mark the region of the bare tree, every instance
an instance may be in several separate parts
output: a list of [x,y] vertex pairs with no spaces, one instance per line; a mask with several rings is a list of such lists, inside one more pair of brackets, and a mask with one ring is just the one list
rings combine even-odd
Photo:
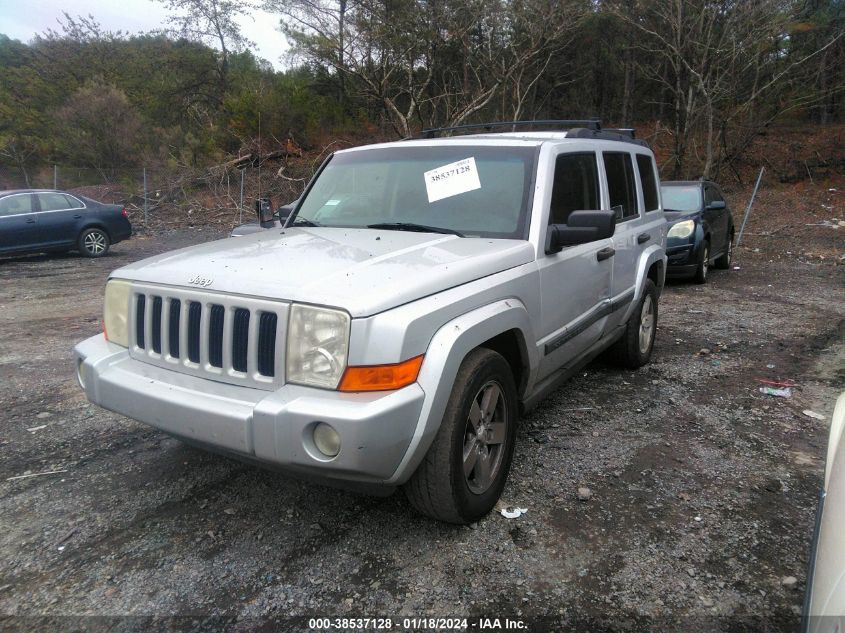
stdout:
[[[347,16],[357,5],[356,0],[264,0],[263,5],[266,10],[283,16],[282,25],[288,37],[294,41],[304,45],[300,49],[319,43],[321,50],[321,57],[325,58],[333,68],[346,69],[346,47],[351,35]],[[337,73],[338,79],[338,97],[343,105],[346,100],[346,72],[341,70]],[[306,44],[302,40],[317,39]]]
[[747,133],[740,135],[746,144],[771,117],[760,115],[760,105],[766,105],[767,113],[784,111],[783,105],[776,97],[776,89],[784,85],[799,66],[829,47],[841,34],[797,59],[785,54],[789,44],[791,4],[788,0],[749,0],[741,3],[731,0],[666,0],[636,5],[626,2],[611,4],[610,9],[635,29],[641,36],[637,46],[648,59],[662,60],[662,64],[638,66],[642,74],[663,87],[671,99],[673,143],[673,178],[684,175],[693,140],[699,132],[703,138],[702,177],[709,178],[717,174],[725,157],[731,154],[727,141],[729,126],[739,126]]
[[[539,81],[546,74],[552,60],[570,45],[574,34],[578,29],[585,14],[585,7],[580,3],[555,0],[520,0],[506,3],[507,29],[501,49],[501,73],[503,77],[503,98],[507,98],[502,108],[503,115],[508,115],[514,120],[521,119],[527,106],[535,98],[535,91]],[[563,77],[556,77],[557,81],[561,81]]]
[[221,103],[228,86],[229,55],[231,51],[237,51],[254,44],[241,33],[235,17],[246,14],[254,6],[250,0],[159,0],[171,10],[178,13],[169,19],[176,27],[176,32],[184,37],[219,47],[218,76],[220,87],[219,99]]

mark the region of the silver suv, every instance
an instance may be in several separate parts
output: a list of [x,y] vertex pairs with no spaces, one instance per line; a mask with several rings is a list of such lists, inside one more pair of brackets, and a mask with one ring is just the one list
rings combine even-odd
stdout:
[[648,362],[654,342],[658,300],[665,276],[665,226],[653,153],[631,134],[603,130],[593,121],[567,131],[485,134],[394,142],[339,151],[323,163],[284,226],[175,251],[114,270],[105,289],[104,333],[80,343],[75,349],[79,381],[91,402],[149,424],[193,444],[332,482],[385,489],[403,486],[413,507],[434,518],[455,523],[473,522],[491,510],[502,492],[512,459],[518,417],[596,355],[609,347],[623,365],[634,369]]

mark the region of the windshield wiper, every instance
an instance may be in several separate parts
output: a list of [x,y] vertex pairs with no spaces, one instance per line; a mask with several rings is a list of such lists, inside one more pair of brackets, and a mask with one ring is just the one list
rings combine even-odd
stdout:
[[398,222],[392,223],[386,222],[367,225],[367,228],[404,231],[423,232],[427,232],[443,234],[450,234],[465,238],[464,234],[456,230],[446,228],[429,226],[415,223]]
[[305,218],[297,217],[290,226],[296,226],[319,227],[323,225],[314,221]]

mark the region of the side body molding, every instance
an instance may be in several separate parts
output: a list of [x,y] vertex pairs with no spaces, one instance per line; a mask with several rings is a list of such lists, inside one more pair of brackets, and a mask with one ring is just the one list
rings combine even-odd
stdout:
[[439,428],[460,365],[469,352],[491,338],[510,330],[517,330],[525,343],[523,353],[527,355],[529,370],[526,392],[531,393],[539,364],[539,353],[534,344],[535,338],[529,315],[523,303],[510,297],[476,309],[452,320],[440,328],[431,339],[418,380],[426,395],[420,417],[409,447],[392,477],[385,483],[399,485],[407,481],[425,456]]

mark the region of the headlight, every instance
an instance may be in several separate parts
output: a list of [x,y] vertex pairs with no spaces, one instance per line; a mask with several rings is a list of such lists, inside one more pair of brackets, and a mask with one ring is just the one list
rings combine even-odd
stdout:
[[336,388],[346,368],[350,327],[350,316],[344,311],[294,304],[290,312],[287,342],[286,368],[287,382],[332,389]]
[[109,342],[126,347],[129,345],[128,326],[129,303],[131,287],[129,282],[121,280],[111,280],[106,283],[104,309],[104,333]]
[[677,223],[671,226],[668,232],[667,237],[687,238],[695,231],[695,222],[692,220],[685,220]]

